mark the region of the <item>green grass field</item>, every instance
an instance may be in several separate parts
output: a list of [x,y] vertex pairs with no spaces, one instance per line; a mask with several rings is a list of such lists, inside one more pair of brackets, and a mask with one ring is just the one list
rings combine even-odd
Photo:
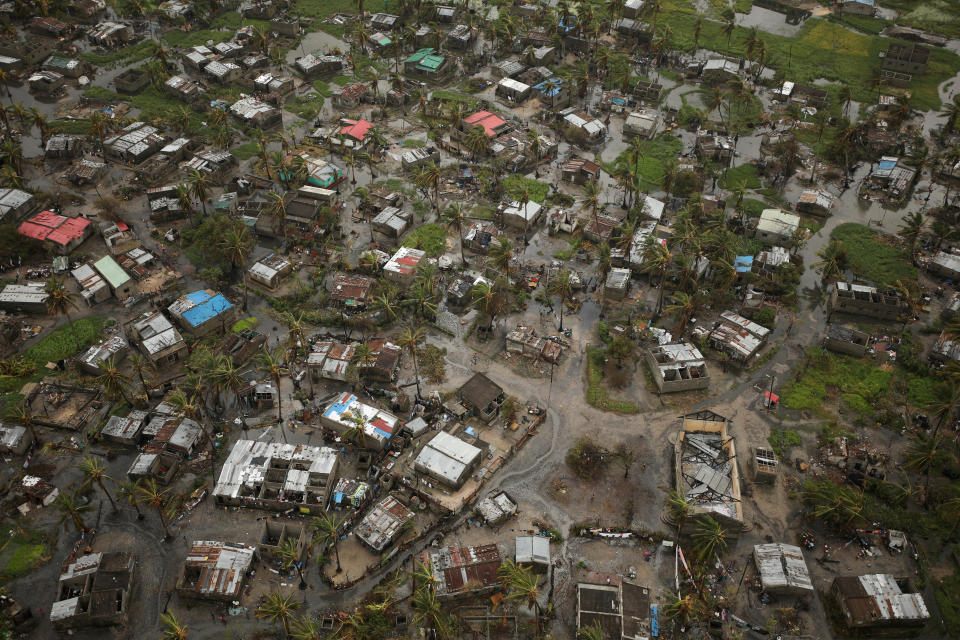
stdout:
[[2,529],[4,533],[2,537],[4,543],[0,547],[0,575],[5,580],[11,580],[25,575],[41,564],[49,561],[46,537],[41,533],[4,525]]
[[549,184],[531,178],[527,178],[520,174],[512,174],[503,180],[504,193],[513,200],[520,201],[522,194],[526,190],[528,194],[529,200],[542,204],[546,198],[550,188]]
[[[645,140],[641,143],[641,152],[637,162],[637,174],[640,178],[642,190],[647,191],[658,188],[662,185],[664,173],[664,164],[669,160],[675,159],[677,155],[682,149],[682,143],[680,139],[668,133],[662,133],[652,140]],[[631,154],[630,150],[624,150],[613,163],[607,163],[604,169],[611,174],[615,171],[615,166],[622,163],[628,165],[631,161]]]
[[435,223],[421,225],[412,230],[403,241],[403,246],[411,247],[425,251],[429,257],[437,257],[443,254],[445,250],[447,232],[445,226]]
[[909,257],[899,248],[885,243],[877,232],[863,225],[852,223],[846,223],[838,226],[831,234],[831,238],[842,242],[848,258],[849,267],[857,277],[887,286],[893,285],[898,281],[908,281],[917,279],[917,270],[910,262]]

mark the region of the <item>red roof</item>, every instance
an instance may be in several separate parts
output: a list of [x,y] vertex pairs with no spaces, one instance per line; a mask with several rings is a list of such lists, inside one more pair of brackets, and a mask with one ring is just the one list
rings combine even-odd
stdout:
[[465,123],[475,126],[482,126],[488,136],[493,137],[496,133],[496,129],[505,124],[504,120],[498,116],[487,111],[481,111],[471,115],[464,119]]
[[117,227],[119,231],[123,232],[127,231],[129,227],[126,223],[121,221],[116,223]]
[[83,237],[86,229],[91,223],[85,218],[68,218],[49,211],[43,211],[32,218],[22,223],[18,229],[19,234],[37,240],[48,240],[64,246],[76,239]]
[[362,119],[357,121],[351,120],[343,120],[344,124],[341,129],[341,134],[350,136],[359,141],[363,140],[369,130],[372,126],[371,122]]
[[381,418],[377,417],[371,421],[371,425],[375,427],[375,428],[388,434],[392,434],[393,431],[391,426],[385,421]]

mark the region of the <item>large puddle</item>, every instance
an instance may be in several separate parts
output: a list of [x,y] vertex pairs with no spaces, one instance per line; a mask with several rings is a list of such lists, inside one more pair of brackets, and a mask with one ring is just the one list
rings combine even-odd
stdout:
[[736,14],[736,24],[743,27],[756,27],[761,30],[772,34],[784,36],[793,36],[797,34],[802,27],[802,23],[797,25],[787,23],[785,14],[780,13],[754,5],[749,14]]
[[286,57],[287,64],[294,64],[296,60],[304,55],[313,53],[326,54],[332,52],[337,49],[344,53],[349,52],[349,45],[342,40],[328,33],[321,31],[316,31],[307,34],[303,37],[299,45],[289,51]]

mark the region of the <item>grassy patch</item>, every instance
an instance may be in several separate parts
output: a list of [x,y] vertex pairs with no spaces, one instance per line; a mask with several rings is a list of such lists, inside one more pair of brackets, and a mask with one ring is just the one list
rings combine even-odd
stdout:
[[530,201],[536,202],[542,204],[546,198],[551,185],[531,178],[527,178],[520,174],[512,174],[503,180],[504,193],[510,198],[516,201],[520,201],[523,194],[526,190]]
[[553,258],[560,260],[569,260],[579,249],[581,245],[581,240],[578,238],[568,238],[569,246],[568,248],[557,252],[553,254]]
[[187,48],[195,46],[204,45],[209,41],[216,43],[224,42],[232,38],[236,30],[199,30],[187,32],[175,29],[165,33],[162,37],[169,45],[177,47],[183,47]]
[[431,93],[431,98],[444,102],[458,102],[470,105],[475,105],[479,102],[476,97],[458,92],[447,90],[436,90]]
[[[673,160],[682,149],[682,141],[674,135],[663,133],[652,140],[644,140],[640,145],[640,149],[634,173],[639,176],[641,183],[640,189],[645,192],[661,187],[665,171],[664,164],[669,160]],[[632,154],[630,150],[625,150],[616,160],[614,164],[625,164],[629,166],[632,162]],[[611,166],[604,167],[608,173],[613,173],[615,169]]]
[[414,149],[424,147],[426,143],[424,141],[417,139],[405,139],[401,146],[404,148]]
[[255,327],[260,323],[257,317],[247,317],[236,322],[231,328],[231,332],[238,333]]
[[199,131],[202,127],[203,116],[190,108],[182,102],[163,92],[155,87],[151,86],[131,98],[130,103],[140,110],[140,119],[145,120],[151,120],[159,118],[169,120],[172,114],[179,112],[183,108],[187,108],[190,113],[190,120],[189,127],[190,131]]
[[743,164],[727,170],[723,175],[720,181],[720,185],[725,189],[732,189],[738,187],[742,184],[746,189],[759,189],[761,186],[760,178],[756,167],[751,164]]
[[831,21],[839,23],[856,30],[871,35],[878,35],[885,27],[895,24],[891,21],[869,16],[842,14],[840,15],[831,15],[827,18]]
[[492,205],[488,204],[477,204],[470,213],[470,217],[475,219],[492,220],[496,212],[496,208]]
[[603,378],[604,362],[606,355],[606,350],[602,348],[587,349],[587,403],[601,410],[625,413],[638,413],[639,409],[635,404],[624,401],[617,401],[610,398],[610,393],[603,385]]
[[746,216],[751,217],[760,217],[762,211],[770,207],[765,201],[755,199],[745,198],[741,203],[741,208]]
[[770,445],[773,452],[779,457],[785,456],[786,450],[790,447],[802,445],[802,440],[799,434],[793,430],[785,429],[774,429],[768,439]]
[[882,236],[875,231],[857,223],[845,223],[838,226],[831,234],[831,238],[842,242],[847,255],[849,267],[857,277],[888,286],[898,281],[916,280],[917,275],[916,268],[911,264],[908,256],[899,248],[885,243]]
[[155,41],[147,39],[135,44],[112,51],[103,53],[89,52],[82,53],[77,56],[87,62],[100,66],[104,66],[113,65],[121,62],[130,63],[136,62],[151,57],[154,53],[156,49]]
[[[879,54],[887,49],[891,39],[855,32],[834,22],[816,18],[807,20],[794,38],[765,32],[761,34],[767,50],[766,66],[785,70],[789,62],[791,80],[808,83],[820,78],[848,83],[853,90],[855,101],[873,103],[877,91],[873,86],[873,73],[879,63]],[[948,50],[932,47],[927,72],[913,81],[911,88],[913,95],[912,105],[919,110],[939,109],[942,105],[936,87],[952,76],[960,66],[960,56]],[[694,48],[694,28],[699,16],[694,6],[685,0],[664,0],[659,22],[670,27],[670,45],[689,52]],[[699,42],[700,47],[744,58],[749,29],[737,26],[729,39],[722,31],[724,26],[721,22],[703,21]]]
[[240,160],[246,160],[258,154],[258,142],[246,142],[230,150],[230,153]]
[[25,530],[15,527],[4,527],[5,531],[3,538],[4,544],[0,556],[0,574],[5,580],[9,580],[26,575],[49,559],[46,536],[38,532]]
[[328,98],[333,95],[333,91],[330,87],[330,85],[328,82],[321,80],[315,80],[312,85],[317,92],[321,95]]
[[444,253],[446,245],[446,229],[443,225],[432,223],[419,226],[409,233],[403,243],[403,246],[413,247],[425,251],[429,257],[438,257]]
[[780,394],[783,405],[789,409],[821,412],[831,392],[840,392],[846,406],[861,415],[872,414],[872,407],[880,398],[889,394],[894,373],[891,369],[884,370],[871,361],[862,360],[845,355],[824,352],[816,355],[798,379],[785,385]]
[[348,76],[339,75],[332,78],[331,82],[339,86],[344,86],[351,83],[355,82],[356,78]]
[[937,32],[952,37],[960,37],[960,7],[945,0],[925,0],[921,1],[901,0],[883,2],[884,6],[895,8],[899,13],[897,21],[899,24]]
[[934,588],[935,599],[941,615],[947,632],[950,637],[960,637],[960,574],[953,574],[935,583]]
[[89,120],[82,119],[80,120],[54,120],[49,123],[49,128],[52,133],[60,133],[80,135],[86,135],[90,130],[90,124]]
[[304,96],[297,96],[287,101],[284,105],[285,109],[295,114],[305,120],[311,120],[315,118],[322,108],[324,103],[324,96],[317,93]]
[[85,98],[93,100],[98,100],[111,101],[120,99],[119,94],[102,86],[94,85],[84,91],[82,95]]

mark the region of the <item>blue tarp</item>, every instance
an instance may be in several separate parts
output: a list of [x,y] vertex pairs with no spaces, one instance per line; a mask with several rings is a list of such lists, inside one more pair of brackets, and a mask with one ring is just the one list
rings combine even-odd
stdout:
[[197,327],[229,310],[233,306],[222,294],[218,294],[213,297],[184,312],[183,316],[184,320],[194,327]]
[[341,504],[343,497],[343,493],[341,492],[335,492],[334,498],[334,502],[337,504]]
[[331,417],[332,414],[341,414],[347,410],[355,398],[352,394],[348,395],[343,403],[336,402],[330,405],[324,414],[325,417]]
[[200,290],[187,294],[186,296],[189,300],[195,304],[200,304],[204,302],[212,297],[210,293],[205,290]]
[[650,606],[651,630],[651,637],[659,637],[658,605],[654,604]]
[[752,269],[752,265],[754,258],[753,256],[736,256],[734,260],[734,266],[737,272],[740,273],[750,272]]
[[563,80],[557,77],[541,82],[533,87],[546,96],[551,97],[556,96],[562,90],[563,84]]

